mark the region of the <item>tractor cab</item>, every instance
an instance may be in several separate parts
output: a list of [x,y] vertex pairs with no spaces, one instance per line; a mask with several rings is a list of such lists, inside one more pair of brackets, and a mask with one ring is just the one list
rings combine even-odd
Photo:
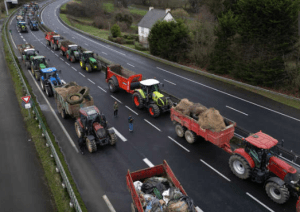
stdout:
[[78,45],[72,44],[74,45],[68,45],[68,50],[73,51],[78,51]]
[[62,83],[60,79],[58,74],[56,73],[58,72],[56,68],[54,67],[50,67],[52,68],[47,68],[41,69],[41,79],[42,81],[46,81],[51,82],[54,86],[58,86],[62,85]]
[[106,119],[103,113],[101,115],[99,109],[95,106],[90,106],[88,107],[82,108],[79,110],[80,116],[80,120],[84,128],[88,128],[88,129],[93,127],[95,131],[96,131],[101,128],[97,127],[95,129],[95,123],[99,123],[101,126],[105,128],[106,126]]
[[146,80],[140,81],[141,88],[143,91],[146,97],[147,98],[152,99],[157,105],[161,107],[162,106],[167,105],[166,103],[166,99],[162,93],[161,94],[159,86],[160,82],[158,80],[154,79],[148,79]]
[[55,35],[54,34],[53,39],[55,42],[56,44],[56,41],[60,40],[64,40],[63,39],[60,35]]
[[29,60],[33,57],[37,55],[37,53],[35,49],[31,48],[28,48],[23,51],[23,56],[24,60]]
[[94,56],[93,57],[94,53],[91,51],[85,51],[82,53],[82,57],[83,61],[85,61],[89,58],[93,58]]
[[35,67],[35,69],[41,69],[39,70],[46,68],[48,64],[46,60],[45,56],[36,56],[32,58],[32,67]]

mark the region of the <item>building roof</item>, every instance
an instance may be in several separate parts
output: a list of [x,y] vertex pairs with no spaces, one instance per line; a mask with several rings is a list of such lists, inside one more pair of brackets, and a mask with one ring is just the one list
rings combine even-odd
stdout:
[[147,13],[138,24],[138,26],[151,29],[153,25],[159,20],[163,20],[163,18],[170,12],[166,13],[165,10],[155,9],[151,9],[151,10],[147,12]]

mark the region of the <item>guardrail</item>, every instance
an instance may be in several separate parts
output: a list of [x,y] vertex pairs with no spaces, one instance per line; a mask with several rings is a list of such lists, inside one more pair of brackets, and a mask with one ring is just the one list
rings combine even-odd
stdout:
[[[54,147],[51,139],[48,133],[45,125],[40,114],[39,113],[37,108],[38,106],[33,100],[32,103],[32,112],[35,116],[35,118],[38,122],[39,123],[39,127],[42,131],[42,136],[45,137],[46,141],[46,145],[50,147],[52,153],[49,157],[53,157],[55,161],[57,166],[57,170],[60,174],[63,180],[63,184],[62,185],[66,187],[71,200],[70,205],[72,207],[78,212],[82,211],[74,192],[70,183],[63,167]],[[31,93],[30,93],[23,77],[17,61],[15,60],[15,56],[12,50],[11,43],[10,45],[9,38],[7,28],[7,24],[12,17],[18,10],[16,10],[16,11],[6,18],[3,29],[3,33],[4,39],[9,48],[9,52],[13,60],[13,63],[20,79],[26,95],[31,95]]]

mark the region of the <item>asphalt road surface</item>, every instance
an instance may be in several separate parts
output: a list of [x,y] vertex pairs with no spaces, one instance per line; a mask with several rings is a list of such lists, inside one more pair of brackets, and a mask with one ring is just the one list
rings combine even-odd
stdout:
[[[26,129],[17,99],[15,93],[8,67],[6,65],[4,57],[3,43],[0,41],[0,102],[1,114],[0,131],[1,137],[0,160],[0,210],[4,212],[21,211],[34,211],[38,212],[45,211],[55,211],[51,201],[51,193],[45,182],[43,169],[37,154],[34,144],[27,133]],[[0,32],[2,25],[2,20],[0,20]]]
[[[59,75],[66,82],[75,81],[80,85],[89,87],[96,106],[106,115],[108,122],[119,132],[119,138],[116,146],[106,146],[101,148],[94,154],[86,153],[83,157],[78,151],[77,139],[74,128],[74,119],[63,120],[59,115],[53,98],[47,98],[40,92],[40,86],[32,77],[29,71],[25,71],[26,76],[31,84],[50,126],[62,150],[78,188],[89,211],[109,211],[103,198],[105,194],[117,212],[130,211],[131,196],[126,187],[125,176],[128,169],[134,171],[148,167],[150,162],[155,165],[160,164],[165,159],[168,163],[188,194],[203,211],[295,211],[296,198],[292,197],[285,205],[278,205],[270,200],[267,196],[262,185],[247,181],[242,181],[233,175],[228,165],[229,154],[202,139],[190,146],[185,140],[177,137],[168,114],[164,114],[156,119],[151,118],[146,110],[137,110],[133,105],[130,94],[122,91],[112,94],[108,91],[103,72],[97,72],[87,73],[79,67],[79,63],[71,63],[57,51],[52,50],[46,46],[43,32],[39,31],[24,33],[17,33],[15,18],[10,25],[15,44],[30,43],[43,55],[50,59],[50,64],[63,72]],[[164,90],[180,98],[187,98],[195,102],[199,102],[208,107],[215,107],[225,116],[237,122],[238,126],[253,132],[261,130],[280,140],[285,139],[285,147],[300,153],[299,143],[300,111],[236,87],[214,80],[178,69],[93,39],[81,35],[64,26],[58,19],[58,7],[65,2],[56,1],[45,8],[42,14],[43,22],[48,26],[66,38],[106,58],[148,78],[155,77],[165,84]],[[129,113],[135,118],[134,133],[129,133],[127,120]],[[114,101],[119,101],[119,114],[118,118],[113,118],[113,105]],[[54,113],[58,116],[59,123],[55,117]],[[72,139],[66,138],[67,133]]]

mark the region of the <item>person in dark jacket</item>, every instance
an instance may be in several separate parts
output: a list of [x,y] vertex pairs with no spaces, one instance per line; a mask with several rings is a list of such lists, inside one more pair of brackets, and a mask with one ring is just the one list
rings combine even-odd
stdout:
[[115,118],[118,114],[118,105],[116,101],[113,106],[114,110],[114,116]]
[[133,122],[134,120],[130,114],[128,118],[129,127],[129,131],[132,132],[133,130]]

